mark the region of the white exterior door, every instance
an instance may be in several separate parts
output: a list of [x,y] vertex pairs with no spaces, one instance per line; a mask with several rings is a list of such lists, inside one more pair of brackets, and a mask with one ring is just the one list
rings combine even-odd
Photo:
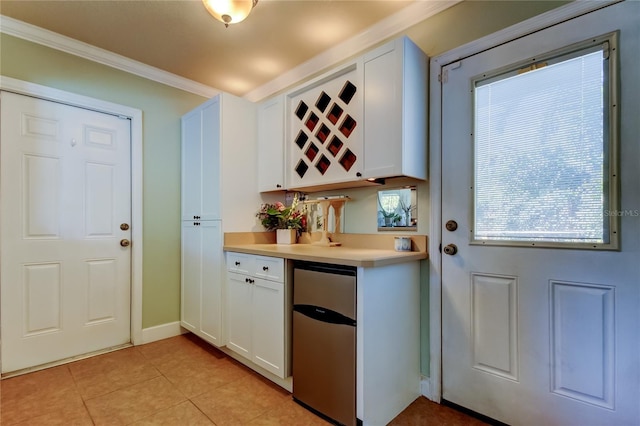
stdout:
[[1,93],[1,133],[0,194],[1,276],[2,372],[6,373],[116,346],[130,342],[130,315],[131,269],[130,248],[121,244],[121,240],[130,240],[131,233],[130,121],[115,116],[6,92]]
[[[483,52],[444,67],[442,90],[442,246],[456,245],[458,253],[442,254],[442,321],[443,399],[512,425],[640,425],[640,239],[640,152],[638,112],[640,108],[640,58],[640,2],[623,2],[583,16]],[[477,146],[476,138],[487,118],[474,115],[476,82],[524,63],[538,63],[536,57],[618,30],[619,67],[608,78],[621,78],[619,103],[611,107],[620,114],[619,167],[604,178],[619,179],[619,206],[614,212],[605,210],[603,216],[619,216],[619,251],[536,243],[535,237],[530,242],[504,240],[483,242],[477,237],[478,195],[477,156],[488,154]],[[531,136],[523,131],[514,146],[506,150],[519,149]],[[564,126],[561,115],[542,122],[550,126]],[[511,126],[511,122],[495,115],[492,126]],[[552,105],[541,104],[531,114],[551,112]],[[513,169],[505,180],[515,182],[519,177],[519,170]],[[528,176],[534,187],[544,172]],[[452,219],[457,222],[457,230],[448,230],[445,224]],[[489,174],[506,161],[498,157]],[[606,199],[599,211],[607,209]],[[562,161],[572,161],[574,157],[569,156]]]

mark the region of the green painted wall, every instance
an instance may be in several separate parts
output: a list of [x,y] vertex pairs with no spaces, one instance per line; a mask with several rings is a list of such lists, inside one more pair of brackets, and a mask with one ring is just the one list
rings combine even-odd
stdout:
[[203,102],[205,98],[65,53],[3,34],[0,34],[0,74],[10,77],[128,106],[143,110],[143,198],[144,224],[143,239],[143,328],[179,320],[180,280],[180,116]]
[[405,33],[426,52],[429,57],[433,57],[530,18],[571,2],[569,1],[545,0],[536,0],[494,1],[473,0],[462,2],[408,29]]
[[[0,33],[0,74],[7,76],[137,108],[143,111],[144,153],[144,203],[143,328],[179,320],[180,241],[180,116],[207,99],[61,52]],[[406,32],[428,55],[432,57],[529,18],[567,3],[563,1],[464,1],[410,28]],[[349,207],[345,224],[347,232],[375,232],[375,214],[375,206],[371,209],[372,190],[354,190],[349,192],[356,199]],[[422,274],[422,373],[429,376],[428,311],[428,266],[424,266]],[[428,184],[420,183],[419,190],[423,195],[419,207],[421,224],[428,224]],[[361,219],[369,214],[371,210],[371,222]],[[428,233],[421,225],[420,233]],[[349,230],[350,225],[359,229]]]

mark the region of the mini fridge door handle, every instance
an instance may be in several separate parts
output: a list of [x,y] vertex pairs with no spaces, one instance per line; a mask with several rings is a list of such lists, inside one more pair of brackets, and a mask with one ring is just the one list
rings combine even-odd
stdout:
[[308,317],[322,322],[341,325],[356,326],[356,320],[350,318],[335,311],[326,308],[313,305],[299,304],[293,306],[294,312],[298,312]]

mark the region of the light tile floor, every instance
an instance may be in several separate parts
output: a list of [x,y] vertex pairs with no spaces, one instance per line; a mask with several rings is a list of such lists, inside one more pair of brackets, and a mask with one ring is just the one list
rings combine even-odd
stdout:
[[[7,426],[14,425],[42,426],[57,425],[166,425],[170,426],[197,425],[284,425],[328,425],[325,421],[295,403],[289,393],[192,335],[188,334],[140,346],[133,347],[0,381],[0,424]],[[461,425],[484,424],[452,409],[435,404],[421,396],[393,421],[392,425]]]

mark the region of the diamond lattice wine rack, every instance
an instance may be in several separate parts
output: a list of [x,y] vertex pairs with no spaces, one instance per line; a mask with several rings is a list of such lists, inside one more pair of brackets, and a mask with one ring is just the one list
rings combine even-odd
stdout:
[[289,107],[288,160],[290,188],[327,184],[358,179],[358,172],[361,172],[362,135],[362,96],[358,71],[355,64],[346,69],[318,81],[288,96]]

